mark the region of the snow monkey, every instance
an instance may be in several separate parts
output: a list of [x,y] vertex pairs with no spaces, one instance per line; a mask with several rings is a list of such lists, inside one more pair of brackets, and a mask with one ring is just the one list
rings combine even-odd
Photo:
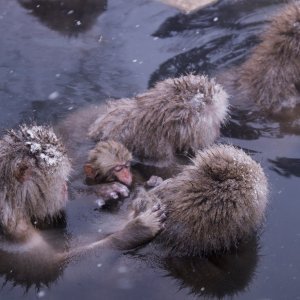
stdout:
[[[44,243],[42,237],[32,223],[32,219],[37,219],[42,221],[46,218],[52,218],[65,208],[68,199],[67,182],[71,168],[71,164],[63,144],[50,127],[21,125],[18,130],[9,130],[0,141],[0,226],[4,236],[8,241],[19,244],[25,243],[37,245]],[[119,249],[130,249],[150,240],[160,231],[164,217],[162,208],[157,201],[156,204],[145,212],[129,220],[122,229],[99,241],[81,247],[63,255],[67,256],[82,253],[90,249],[107,246]]]
[[95,183],[110,182],[117,181],[126,185],[130,187],[132,183],[133,178],[130,169],[130,165],[132,158],[132,156],[128,149],[121,144],[111,140],[100,142],[89,152],[88,158],[88,162],[84,166],[84,170],[87,177],[91,181]]
[[147,192],[142,191],[132,204],[135,211],[142,211],[158,199],[166,208],[167,218],[164,229],[155,240],[173,255],[200,255],[226,251],[237,245],[239,241],[245,239],[258,230],[264,219],[267,202],[268,188],[267,180],[260,165],[243,151],[227,145],[215,145],[210,148],[198,152],[191,165],[185,166],[180,174],[165,181],[157,187]]
[[167,79],[156,84],[153,88],[130,99],[121,99],[117,101],[109,101],[106,106],[101,107],[95,120],[88,129],[88,136],[96,141],[103,141],[111,139],[121,143],[129,149],[141,162],[153,164],[168,165],[173,162],[177,153],[194,152],[213,143],[220,133],[220,127],[225,121],[227,114],[227,95],[220,85],[204,76],[188,75],[173,79]]
[[258,106],[258,107],[267,113],[275,114],[285,112],[291,112],[300,102],[300,21],[300,1],[294,1],[287,5],[276,15],[272,18],[270,23],[261,37],[262,42],[255,47],[246,62],[231,71],[220,76],[220,81],[236,101],[235,104],[244,103],[246,104],[253,100]]

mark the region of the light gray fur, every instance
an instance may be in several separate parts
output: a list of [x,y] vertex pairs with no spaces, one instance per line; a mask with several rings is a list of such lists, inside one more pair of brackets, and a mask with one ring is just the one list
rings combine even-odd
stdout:
[[218,79],[224,86],[236,104],[243,103],[243,105],[250,103],[256,103],[259,110],[262,110],[267,113],[280,113],[286,111],[291,112],[300,102],[300,18],[300,1],[293,1],[287,5],[274,16],[261,37],[262,42],[254,48],[245,63],[222,75]]
[[155,87],[131,99],[121,99],[117,101],[109,101],[96,120],[89,128],[88,135],[96,141],[112,139],[123,144],[142,162],[154,164],[170,164],[174,159],[175,154],[190,151],[194,152],[213,143],[219,135],[221,124],[225,121],[227,114],[227,95],[220,85],[205,76],[188,75],[177,78],[165,80],[156,84]]
[[[68,178],[71,166],[68,158],[65,153],[65,149],[60,140],[56,137],[51,128],[39,126],[33,126],[29,127],[25,125],[15,131],[11,130],[6,133],[0,141],[0,223],[3,228],[12,231],[21,221],[30,222],[30,218],[34,217],[40,219],[53,216],[66,206],[67,197],[63,197],[65,187],[65,183]],[[23,181],[17,175],[24,170],[24,174],[28,173]]]
[[231,146],[221,145],[216,145],[197,153],[192,165],[186,166],[180,174],[173,178],[167,180],[149,192],[146,198],[143,192],[135,201],[133,205],[143,208],[143,198],[148,203],[156,203],[158,198],[166,208],[167,216],[164,230],[156,240],[174,255],[199,255],[208,253],[225,251],[236,245],[239,241],[248,237],[262,225],[265,216],[268,194],[268,187],[267,180],[260,165],[242,151]]

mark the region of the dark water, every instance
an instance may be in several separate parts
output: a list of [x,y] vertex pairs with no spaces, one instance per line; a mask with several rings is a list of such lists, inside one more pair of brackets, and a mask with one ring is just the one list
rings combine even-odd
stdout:
[[[0,32],[1,36],[0,55],[0,128],[10,128],[23,121],[34,120],[40,123],[55,123],[67,113],[85,104],[101,102],[108,97],[128,97],[146,89],[158,80],[191,72],[213,75],[243,61],[251,49],[259,40],[257,36],[274,10],[278,9],[284,1],[259,0],[243,1],[221,1],[217,4],[187,16],[156,1],[144,0],[121,1],[79,0],[58,1],[52,0],[0,0]],[[223,130],[222,141],[248,149],[255,159],[263,165],[271,184],[271,196],[266,225],[259,240],[254,240],[240,247],[237,252],[227,256],[193,260],[169,258],[163,261],[148,258],[146,249],[124,255],[109,253],[97,253],[63,267],[54,266],[51,270],[39,265],[31,267],[37,272],[38,276],[25,280],[4,264],[10,259],[3,256],[0,266],[0,298],[5,300],[18,299],[191,299],[199,297],[232,297],[236,299],[300,299],[300,224],[299,211],[300,143],[299,130],[288,121],[280,122],[252,117],[248,111],[240,111],[233,109],[231,122]],[[105,232],[115,213],[95,211],[94,199],[76,199],[67,207],[67,228],[56,231],[53,240],[72,236],[81,240],[86,232],[97,237],[99,228]]]

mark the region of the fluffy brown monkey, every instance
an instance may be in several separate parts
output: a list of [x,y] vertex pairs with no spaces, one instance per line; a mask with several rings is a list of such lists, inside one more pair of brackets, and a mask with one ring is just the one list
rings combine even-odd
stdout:
[[125,145],[133,155],[143,162],[152,164],[167,165],[173,162],[177,153],[192,152],[207,146],[214,142],[219,135],[221,125],[225,120],[227,113],[227,95],[220,85],[204,76],[188,75],[173,79],[168,79],[158,83],[154,87],[132,99],[124,99],[108,102],[106,106],[101,109],[96,120],[89,128],[88,135],[96,141],[112,139]]
[[[43,220],[54,216],[64,209],[68,199],[67,182],[71,166],[64,147],[51,128],[39,126],[29,126],[23,125],[17,130],[9,130],[0,141],[0,225],[5,237],[10,241],[20,243],[25,243],[33,245],[44,245],[43,239],[31,223],[31,219]],[[161,228],[161,221],[164,217],[160,206],[158,202],[152,208],[128,222],[123,229],[112,234],[104,239],[71,251],[72,252],[61,254],[65,257],[81,253],[94,248],[107,246],[119,249],[128,249],[133,248],[153,238]]]
[[237,100],[237,105],[241,102],[249,103],[249,101],[255,101],[259,108],[268,113],[275,113],[293,110],[300,101],[300,34],[300,1],[293,1],[272,18],[270,23],[261,38],[262,42],[253,49],[252,53],[245,63],[220,77],[220,81],[232,97]]
[[[87,131],[90,124],[96,117],[99,113],[99,107],[90,107],[87,109],[80,109],[70,115],[56,126],[55,130],[65,143],[68,154],[72,159],[74,171],[72,175],[72,179],[75,190],[96,194],[100,199],[99,204],[103,205],[107,201],[121,197],[126,197],[129,195],[130,179],[132,176],[129,166],[129,162],[131,159],[131,154],[124,146],[118,143],[105,143],[96,145],[87,136]],[[121,168],[126,172],[121,172],[121,181],[114,174],[107,174],[115,167],[120,167],[126,165],[126,168]],[[109,163],[104,162],[108,159]]]
[[[152,188],[159,185],[164,180],[160,177],[152,174],[147,181],[135,167],[132,173],[131,168],[132,155],[125,146],[117,142],[111,140],[98,142],[96,145],[89,153],[87,162],[84,166],[84,169],[86,177],[86,183],[89,185],[102,184],[105,182],[118,182],[127,186],[127,187],[131,187],[134,181],[134,186],[143,184],[147,188]],[[112,191],[112,198],[119,198],[116,192]],[[97,200],[98,204],[105,204],[105,197],[103,202]],[[123,196],[125,196],[125,192],[124,190]],[[102,190],[106,187],[102,188]]]
[[132,158],[132,156],[128,149],[121,144],[111,140],[100,142],[89,152],[88,158],[88,162],[84,166],[84,170],[88,180],[92,183],[96,183],[109,182],[117,181],[126,185],[127,186],[131,186],[132,182],[132,174],[130,170],[130,165]]
[[167,250],[176,255],[198,255],[228,250],[242,240],[254,233],[261,225],[264,219],[268,193],[267,180],[260,165],[242,151],[231,146],[221,145],[216,145],[197,153],[192,165],[184,167],[183,171],[175,177],[167,180],[147,193],[143,192],[133,203],[134,209],[143,211],[153,201],[159,200],[166,206],[167,218],[164,231],[156,239],[165,246]]

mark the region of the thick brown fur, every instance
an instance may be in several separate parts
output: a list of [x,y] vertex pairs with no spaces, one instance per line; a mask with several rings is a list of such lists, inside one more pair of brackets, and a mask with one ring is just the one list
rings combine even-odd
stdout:
[[102,141],[97,143],[95,147],[89,152],[88,157],[88,163],[93,165],[93,166],[99,173],[98,175],[104,179],[108,172],[116,166],[121,165],[132,160],[132,156],[128,149],[121,144],[112,140],[108,140],[106,141]]
[[233,99],[247,103],[254,101],[258,107],[268,113],[275,113],[292,110],[296,105],[300,103],[300,36],[300,1],[294,1],[285,7],[276,15],[272,18],[270,23],[265,31],[261,36],[262,42],[253,49],[252,53],[245,63],[222,76],[219,79]]
[[[64,147],[51,128],[40,126],[29,126],[23,125],[17,130],[10,130],[0,141],[0,227],[5,237],[13,241],[0,243],[0,247],[12,251],[24,249],[48,248],[47,244],[31,223],[31,218],[42,220],[48,217],[52,217],[65,208],[68,199],[66,182],[71,168],[71,164]],[[97,242],[77,248],[65,253],[58,254],[56,258],[60,260],[83,253],[90,249],[101,247],[113,247],[121,250],[133,248],[152,239],[160,230],[165,217],[161,206],[154,205],[143,212],[130,219],[120,230]],[[17,242],[17,246],[13,243]]]
[[124,99],[109,102],[97,119],[90,127],[88,133],[91,138],[97,141],[102,140],[112,139],[123,144],[142,162],[167,165],[174,160],[174,154],[201,149],[213,143],[219,135],[221,125],[225,120],[227,113],[227,95],[220,85],[204,76],[188,75],[177,78],[165,80],[156,84],[155,87],[131,99]]
[[167,180],[149,192],[146,198],[143,194],[135,200],[135,205],[142,207],[144,197],[148,205],[152,200],[154,204],[159,199],[166,206],[167,218],[164,230],[157,239],[161,243],[174,255],[198,255],[229,250],[232,247],[236,246],[239,241],[248,237],[260,227],[264,219],[268,193],[267,180],[260,165],[242,151],[231,146],[217,145],[197,153],[192,165],[186,166],[180,174],[171,179]]
[[64,147],[61,142],[55,135],[51,129],[46,127],[36,126],[29,127],[25,125],[16,131],[12,130],[8,131],[0,141],[0,223],[4,230],[8,230],[10,234],[14,234],[19,227],[20,223],[30,223],[30,218],[44,219],[47,217],[52,217],[65,207],[67,200],[67,189],[66,184],[71,166]]

